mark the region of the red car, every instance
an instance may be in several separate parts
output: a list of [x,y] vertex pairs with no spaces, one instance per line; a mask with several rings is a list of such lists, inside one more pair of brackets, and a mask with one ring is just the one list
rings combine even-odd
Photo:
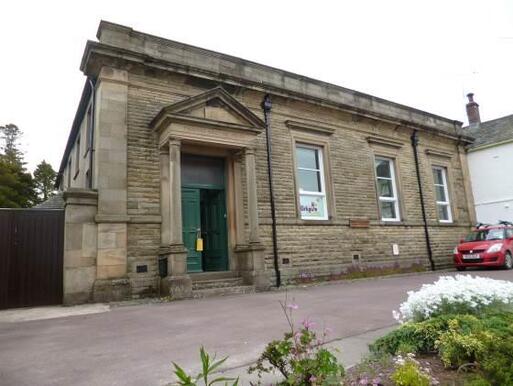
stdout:
[[502,267],[506,269],[513,269],[513,223],[501,221],[499,225],[494,225],[478,224],[460,243],[453,251],[454,257],[454,262],[457,270],[462,271],[469,267]]

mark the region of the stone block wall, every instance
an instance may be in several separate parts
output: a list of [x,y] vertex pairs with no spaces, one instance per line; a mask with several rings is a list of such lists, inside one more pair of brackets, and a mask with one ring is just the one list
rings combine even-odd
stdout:
[[[361,253],[363,265],[391,265],[397,262],[404,266],[415,264],[428,264],[413,152],[410,141],[412,129],[352,114],[344,110],[274,95],[272,117],[273,165],[277,214],[280,264],[285,280],[294,278],[302,272],[310,272],[315,275],[337,274],[352,264],[352,252]],[[219,85],[211,81],[135,67],[128,74],[128,214],[143,218],[159,214],[159,166],[156,140],[148,125],[159,110],[170,104],[198,94]],[[439,268],[450,267],[452,248],[471,225],[472,214],[467,201],[466,181],[460,155],[463,150],[455,140],[421,130],[418,150],[423,188],[435,262]],[[329,143],[329,155],[324,158],[332,183],[332,210],[329,220],[317,223],[301,220],[297,211],[295,176],[293,160],[293,130],[286,125],[287,120],[305,121],[320,126],[326,125],[335,131],[329,136],[308,132],[313,137],[319,136]],[[134,293],[144,292],[157,274],[156,258],[158,247],[158,223],[128,223],[128,270]],[[379,217],[374,171],[374,155],[391,155],[395,157],[402,221],[396,224],[384,224]],[[258,206],[261,232],[266,250],[266,268],[271,279],[273,275],[270,211],[265,134],[257,138],[256,158]],[[447,166],[454,223],[446,225],[437,222],[431,165]],[[260,105],[264,93],[224,85],[231,94],[257,115],[263,117]],[[397,149],[369,143],[368,136],[389,138],[401,144]],[[349,226],[350,219],[369,219],[369,229],[354,229]],[[148,272],[136,274],[135,267],[140,263],[148,264]],[[399,256],[392,255],[392,244],[399,244]],[[247,219],[247,192],[243,185],[245,215]],[[436,150],[439,155],[428,154],[430,150]]]
[[94,191],[74,188],[64,192],[65,206],[64,254],[64,284],[63,288],[64,294],[63,304],[72,304],[85,303],[92,300],[93,287],[96,279],[97,235],[97,225],[95,222],[95,217],[97,210],[97,193]]

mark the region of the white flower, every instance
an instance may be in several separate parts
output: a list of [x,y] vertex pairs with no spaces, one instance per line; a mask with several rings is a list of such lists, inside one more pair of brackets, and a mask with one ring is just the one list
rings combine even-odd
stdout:
[[492,304],[503,305],[513,304],[513,283],[508,281],[498,280],[468,275],[458,275],[454,276],[441,276],[434,284],[424,284],[419,291],[409,291],[407,301],[401,304],[398,311],[393,311],[394,318],[400,322],[415,320],[422,320],[439,313],[446,309],[454,309],[462,308],[471,311],[477,312],[481,309]]

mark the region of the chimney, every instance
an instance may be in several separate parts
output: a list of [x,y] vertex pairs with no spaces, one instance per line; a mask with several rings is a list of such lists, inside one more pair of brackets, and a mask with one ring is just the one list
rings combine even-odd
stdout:
[[476,129],[480,127],[481,119],[480,121],[479,107],[478,103],[475,102],[473,98],[474,94],[470,92],[467,96],[469,100],[469,101],[466,105],[466,110],[468,118],[469,123],[469,127],[472,129]]

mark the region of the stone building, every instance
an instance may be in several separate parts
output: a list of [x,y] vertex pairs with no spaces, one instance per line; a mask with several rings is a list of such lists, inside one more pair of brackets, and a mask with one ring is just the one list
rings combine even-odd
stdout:
[[[424,265],[439,268],[451,265],[451,250],[474,220],[465,148],[472,140],[460,133],[461,123],[375,97],[238,58],[145,34],[124,26],[101,21],[96,40],[87,42],[81,65],[86,81],[57,180],[66,202],[64,291],[66,303],[164,294],[179,298],[220,290],[262,290],[303,277],[331,277],[353,267]],[[269,166],[272,173],[272,196],[269,181]],[[266,145],[271,145],[269,164]],[[274,220],[270,197],[274,197]]]

